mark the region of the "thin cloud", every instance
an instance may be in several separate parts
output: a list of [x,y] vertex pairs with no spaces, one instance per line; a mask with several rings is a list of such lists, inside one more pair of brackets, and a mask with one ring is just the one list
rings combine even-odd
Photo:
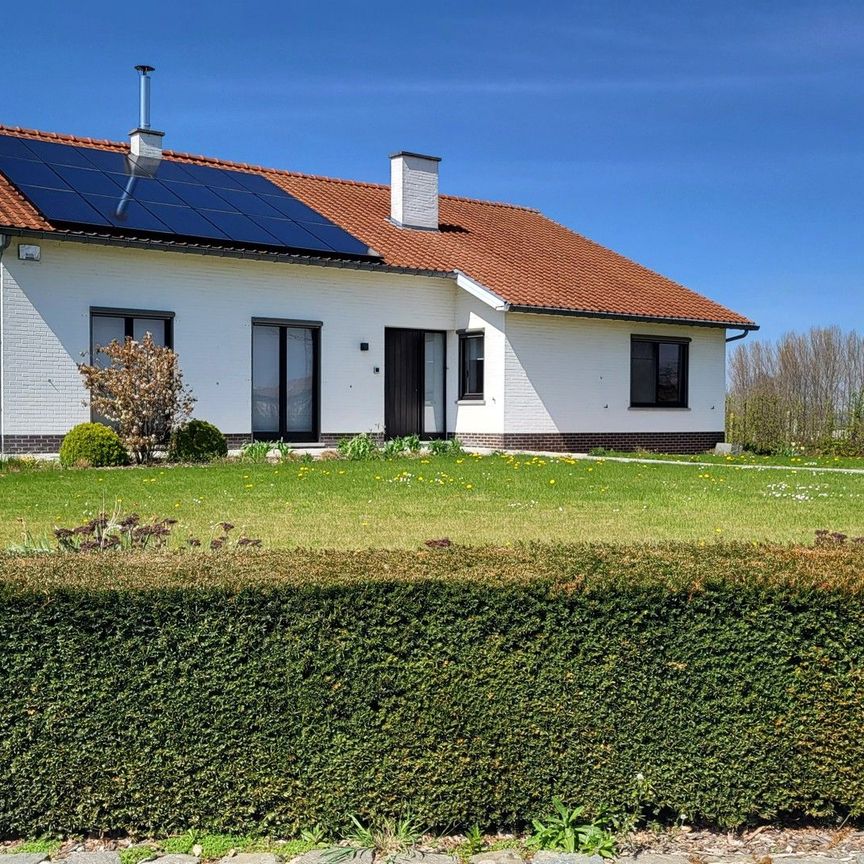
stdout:
[[[290,83],[275,81],[262,87],[260,82],[233,82],[233,87],[247,99],[256,91],[264,98],[271,100],[276,96],[368,95],[373,96],[423,95],[427,96],[448,95],[565,95],[575,93],[680,92],[684,93],[723,90],[733,90],[807,83],[825,79],[826,73],[754,73],[721,75],[624,78],[517,79],[441,78],[411,79],[390,77],[382,78],[353,78],[349,77],[293,79]],[[219,91],[225,93],[225,82],[219,82]]]

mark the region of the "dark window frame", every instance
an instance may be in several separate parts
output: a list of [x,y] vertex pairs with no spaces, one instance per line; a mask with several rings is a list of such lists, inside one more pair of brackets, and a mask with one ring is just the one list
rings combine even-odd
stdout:
[[[458,332],[459,346],[458,368],[459,372],[458,385],[458,401],[483,401],[485,397],[485,330],[463,330]],[[482,388],[476,392],[468,391],[468,369],[466,365],[467,358],[465,349],[466,343],[470,340],[480,340],[482,353]]]
[[175,313],[170,311],[106,307],[99,307],[91,306],[89,312],[89,352],[91,363],[94,362],[93,349],[93,319],[97,317],[104,317],[120,319],[124,319],[124,337],[134,337],[134,319],[139,318],[159,319],[165,321],[165,346],[174,351],[174,325]]
[[[250,398],[250,429],[252,440],[265,441],[306,442],[312,443],[320,440],[321,419],[321,333],[324,322],[264,317],[252,317],[252,326],[270,326],[279,328],[279,431],[271,433],[255,432],[252,422],[252,399]],[[312,332],[313,356],[313,398],[312,415],[313,429],[297,432],[285,430],[287,403],[287,333],[287,328],[308,329]],[[250,378],[251,386],[250,397],[254,392],[254,340],[250,330]]]
[[[679,337],[644,335],[631,335],[630,408],[675,409],[687,408],[689,404],[689,348],[692,340],[687,337]],[[633,355],[633,347],[634,343],[648,343],[654,345],[654,387],[655,397],[653,402],[638,402],[633,400],[633,373],[632,369]],[[679,347],[678,373],[679,377],[679,383],[678,387],[679,399],[672,401],[657,401],[657,392],[659,385],[660,344],[675,345]]]
[[[159,319],[165,321],[165,332],[164,336],[165,346],[172,350],[174,349],[174,312],[163,310],[152,310],[112,307],[106,307],[90,306],[89,311],[89,343],[88,354],[91,365],[96,363],[93,338],[93,318],[104,317],[124,320],[124,337],[134,337],[134,319],[139,318]],[[90,409],[91,422],[100,422],[110,425],[107,420],[97,418],[91,404]]]

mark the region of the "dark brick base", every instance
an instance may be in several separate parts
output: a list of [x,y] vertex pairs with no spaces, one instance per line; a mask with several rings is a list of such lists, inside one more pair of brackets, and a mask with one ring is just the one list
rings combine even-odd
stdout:
[[[461,433],[456,436],[467,446],[512,450],[528,450],[562,452],[585,452],[596,447],[627,451],[644,450],[673,453],[696,454],[710,450],[718,443],[724,440],[724,432],[638,433]],[[56,454],[59,450],[63,435],[6,435],[4,441],[6,455]],[[321,433],[319,443],[325,447],[335,447],[339,441],[359,434],[358,433]],[[238,449],[253,438],[250,433],[225,433],[229,448]],[[382,433],[376,433],[371,435],[380,443],[385,439]]]
[[587,452],[593,448],[601,447],[624,451],[645,450],[649,451],[686,454],[698,454],[712,449],[726,437],[723,431],[715,432],[680,432],[676,433],[656,432],[633,433],[625,432],[595,433],[505,433],[501,434],[457,433],[457,437],[465,446],[486,447],[507,450],[518,450],[564,452]]
[[6,455],[56,454],[59,450],[64,435],[5,435],[3,441],[3,449]]

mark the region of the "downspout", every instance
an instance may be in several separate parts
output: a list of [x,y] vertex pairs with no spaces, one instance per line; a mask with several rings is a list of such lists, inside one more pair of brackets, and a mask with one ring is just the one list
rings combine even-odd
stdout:
[[747,336],[750,331],[747,328],[740,333],[731,337],[725,339],[726,343],[727,343],[743,339]]
[[11,236],[7,234],[0,234],[0,457],[5,456],[5,366],[4,362],[5,350],[5,331],[4,327],[5,321],[4,315],[5,299],[4,289],[5,285],[5,272],[2,260],[3,253],[9,246],[11,242]]

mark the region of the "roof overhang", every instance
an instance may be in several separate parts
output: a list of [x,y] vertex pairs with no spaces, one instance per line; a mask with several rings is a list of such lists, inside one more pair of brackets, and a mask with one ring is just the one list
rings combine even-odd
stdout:
[[458,286],[470,294],[496,310],[501,311],[506,311],[511,308],[507,301],[499,295],[484,286],[463,272],[457,269],[453,272]]
[[635,321],[648,323],[684,326],[694,326],[723,329],[738,329],[746,331],[754,331],[759,329],[759,325],[752,322],[745,323],[732,321],[716,321],[701,319],[692,319],[680,317],[649,316],[615,312],[521,305],[517,304],[508,304],[507,311],[520,313],[546,315],[552,315],[596,319]]

